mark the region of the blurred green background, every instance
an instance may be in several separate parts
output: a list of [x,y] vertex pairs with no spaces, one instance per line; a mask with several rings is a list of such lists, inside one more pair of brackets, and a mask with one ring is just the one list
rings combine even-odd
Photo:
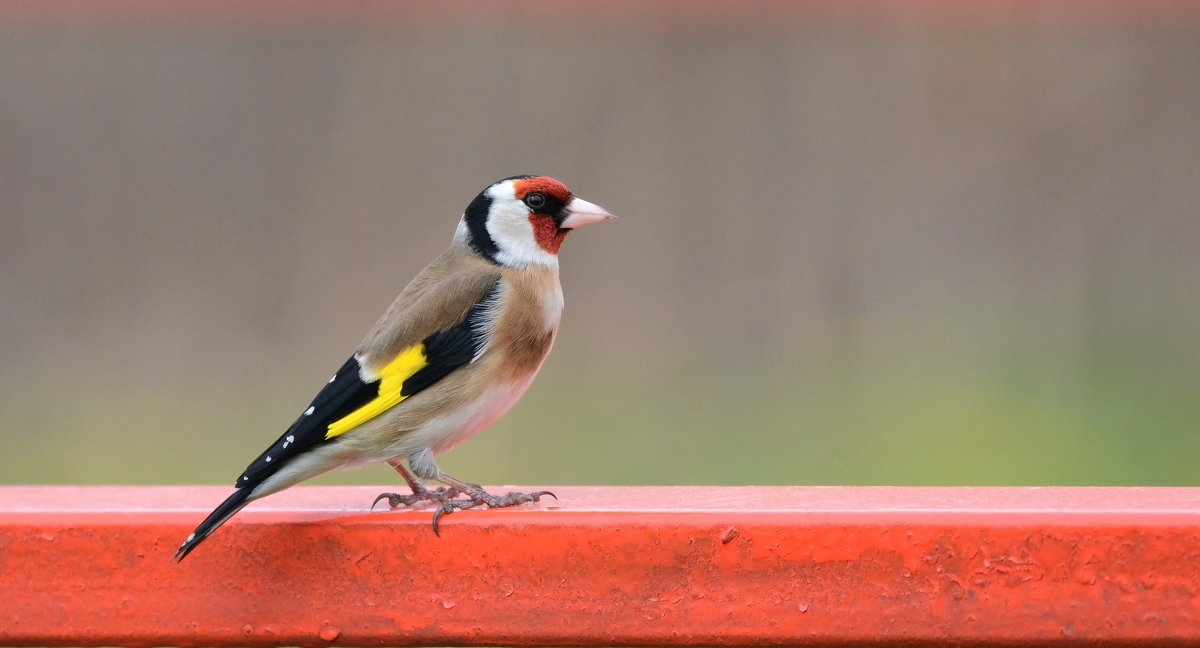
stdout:
[[[622,219],[572,235],[562,253],[567,309],[555,351],[527,397],[497,426],[440,458],[450,475],[491,484],[1198,484],[1200,409],[1200,11],[1194,3],[1139,2],[816,2],[801,3],[156,3],[4,3],[0,13],[0,475],[4,483],[231,483],[249,461],[291,421],[411,276],[448,245],[456,220],[473,195],[496,178],[521,173],[552,174]],[[316,483],[398,483],[391,469],[377,467],[322,477]]]

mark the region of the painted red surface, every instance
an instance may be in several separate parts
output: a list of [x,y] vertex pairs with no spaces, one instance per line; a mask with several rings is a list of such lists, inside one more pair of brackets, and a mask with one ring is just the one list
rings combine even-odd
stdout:
[[0,489],[0,645],[366,645],[449,644],[652,645],[935,645],[1200,645],[1200,488],[873,488],[752,487],[554,488],[561,502],[493,511],[462,511],[443,518],[441,539],[430,531],[431,510],[367,511],[380,487],[300,487],[252,504],[179,565],[169,558],[200,518],[228,493],[224,487],[4,487]]

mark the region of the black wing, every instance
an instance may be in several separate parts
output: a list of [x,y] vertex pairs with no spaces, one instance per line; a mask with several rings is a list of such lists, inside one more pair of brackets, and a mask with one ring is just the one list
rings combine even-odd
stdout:
[[430,334],[418,344],[399,351],[397,358],[418,348],[423,357],[419,363],[403,369],[404,375],[394,376],[402,380],[397,393],[388,393],[389,385],[386,375],[367,383],[362,380],[361,367],[355,357],[351,357],[317,395],[310,405],[279,439],[250,464],[234,485],[239,488],[254,487],[273,475],[287,461],[320,444],[338,442],[338,436],[329,434],[330,426],[355,413],[361,418],[360,407],[379,409],[372,416],[382,413],[398,402],[431,386],[457,368],[471,362],[486,346],[488,314],[499,294],[498,280],[468,311],[463,320],[452,326]]

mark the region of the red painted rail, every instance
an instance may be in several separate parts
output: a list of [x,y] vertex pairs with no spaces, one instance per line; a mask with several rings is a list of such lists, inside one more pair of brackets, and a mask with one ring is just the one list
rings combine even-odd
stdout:
[[430,510],[367,511],[379,488],[317,487],[293,489],[249,506],[180,565],[169,560],[182,538],[227,493],[223,487],[1,487],[0,492],[0,645],[442,645],[455,644],[572,645],[1099,645],[1200,645],[1200,488],[874,488],[751,487],[557,488],[561,503],[494,511],[463,511],[443,518],[441,539],[430,532]]

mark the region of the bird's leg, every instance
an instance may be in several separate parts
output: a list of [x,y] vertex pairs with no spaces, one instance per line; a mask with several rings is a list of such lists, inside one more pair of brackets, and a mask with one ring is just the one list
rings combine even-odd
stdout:
[[444,486],[434,490],[429,489],[417,479],[401,460],[387,461],[404,479],[412,491],[412,495],[404,495],[396,493],[382,493],[373,501],[372,509],[382,500],[387,499],[391,508],[396,508],[402,505],[411,507],[423,503],[436,503],[443,504],[459,495],[462,491],[452,486]]
[[448,492],[462,493],[466,495],[466,499],[453,499],[449,498],[441,500],[433,519],[433,529],[436,535],[440,535],[438,523],[441,516],[458,510],[472,508],[482,505],[492,508],[510,507],[518,504],[538,502],[542,496],[549,496],[558,499],[551,491],[539,491],[530,493],[510,492],[504,495],[494,495],[489,493],[478,484],[463,482],[444,473],[440,473],[436,479],[449,487]]

